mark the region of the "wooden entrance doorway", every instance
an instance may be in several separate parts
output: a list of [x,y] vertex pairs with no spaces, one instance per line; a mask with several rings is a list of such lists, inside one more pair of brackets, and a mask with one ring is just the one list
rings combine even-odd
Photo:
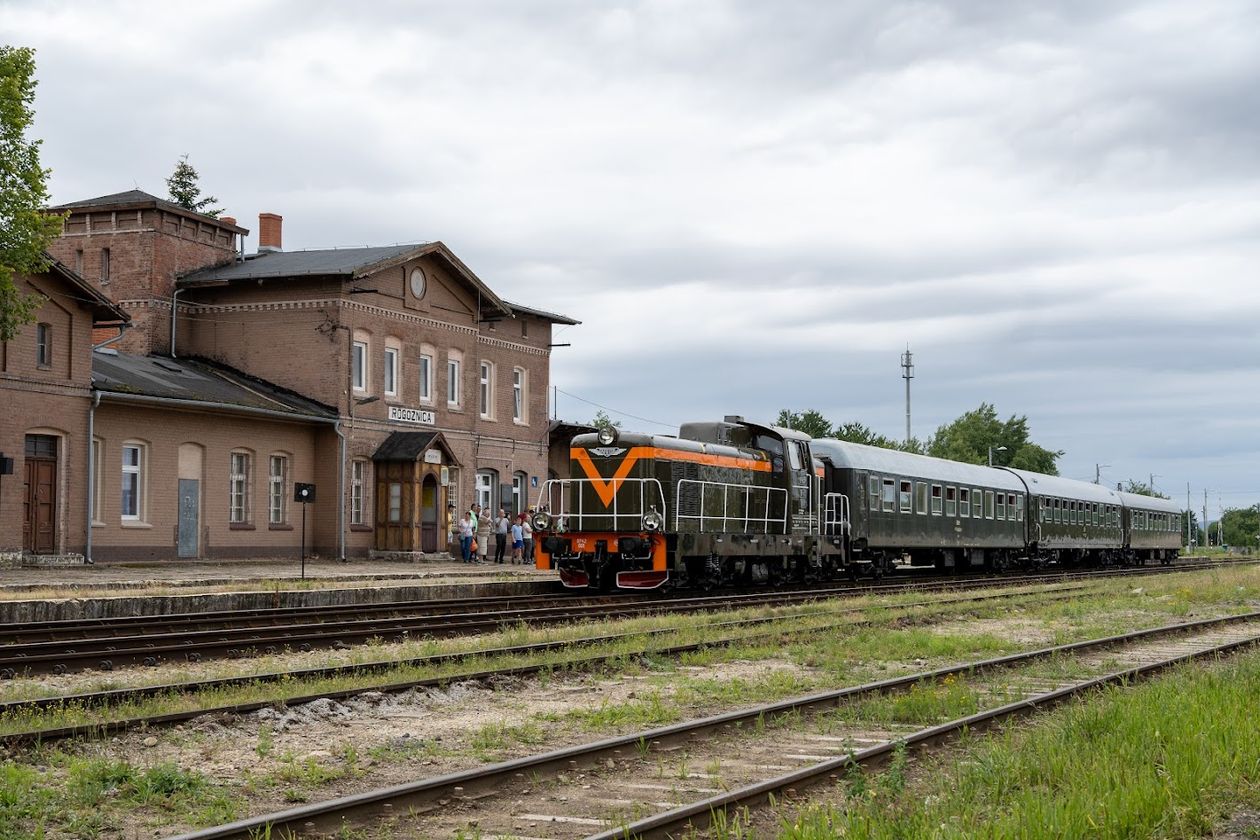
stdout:
[[23,550],[33,554],[46,554],[55,553],[57,549],[57,517],[58,437],[50,435],[27,435],[25,439],[25,471],[23,535]]
[[374,519],[374,547],[377,551],[434,553],[445,547],[446,482],[442,480],[457,463],[441,434],[436,432],[394,432],[384,441],[373,455],[377,504]]

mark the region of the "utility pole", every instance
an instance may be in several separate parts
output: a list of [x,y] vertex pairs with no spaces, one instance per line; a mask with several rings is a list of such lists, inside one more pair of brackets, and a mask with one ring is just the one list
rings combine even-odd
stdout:
[[912,436],[911,431],[911,388],[910,381],[913,377],[913,358],[907,343],[906,351],[901,358],[901,365],[903,369],[902,379],[905,379],[906,399],[906,443],[909,444]]
[[1106,467],[1110,467],[1111,465],[1100,464],[1096,463],[1095,479],[1094,483],[1098,486],[1101,482],[1101,468]]
[[1162,477],[1152,473],[1150,473],[1149,478],[1149,488],[1152,494],[1156,492],[1154,480],[1157,477]]
[[1204,492],[1203,515],[1203,527],[1205,534],[1205,549],[1210,545],[1210,534],[1207,521],[1207,505],[1208,491],[1205,487]]

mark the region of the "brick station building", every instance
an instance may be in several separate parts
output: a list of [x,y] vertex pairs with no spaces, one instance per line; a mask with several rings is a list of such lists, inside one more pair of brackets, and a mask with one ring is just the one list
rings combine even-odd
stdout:
[[[63,234],[50,249],[59,264],[42,282],[79,282],[85,289],[79,334],[95,325],[95,350],[86,338],[55,352],[74,357],[78,376],[76,420],[58,425],[44,469],[61,477],[52,491],[13,481],[0,498],[0,551],[85,555],[97,559],[262,557],[295,554],[300,543],[302,506],[294,501],[295,483],[314,484],[315,501],[307,506],[306,546],[322,556],[350,557],[379,552],[446,551],[446,504],[526,509],[548,474],[549,423],[547,401],[552,326],[578,323],[564,316],[504,301],[441,241],[381,247],[284,252],[280,215],[261,214],[258,252],[245,256],[240,242],[248,232],[232,219],[212,219],[134,190],[53,208],[68,213]],[[28,398],[22,418],[0,424],[0,450],[18,454],[18,478],[27,470],[26,453],[57,410],[42,392]],[[56,511],[41,543],[27,536],[40,514],[30,502],[41,492],[54,497],[44,509]],[[3,348],[5,360],[34,353],[33,326]],[[11,401],[20,385],[0,367],[0,397]]]

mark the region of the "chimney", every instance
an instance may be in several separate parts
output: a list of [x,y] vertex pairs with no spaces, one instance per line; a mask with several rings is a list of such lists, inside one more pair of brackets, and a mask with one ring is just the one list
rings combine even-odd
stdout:
[[259,239],[258,250],[260,252],[282,251],[282,225],[283,217],[273,213],[259,213]]
[[229,225],[236,226],[237,221],[234,217],[228,216],[218,216],[218,221]]

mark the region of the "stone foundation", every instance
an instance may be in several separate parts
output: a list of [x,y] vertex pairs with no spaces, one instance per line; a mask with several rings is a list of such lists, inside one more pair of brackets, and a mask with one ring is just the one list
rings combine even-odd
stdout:
[[448,562],[452,561],[451,555],[446,551],[428,553],[417,551],[385,551],[369,550],[368,559],[376,561],[421,564],[425,563]]
[[35,555],[19,552],[7,551],[9,552],[0,552],[0,568],[46,567],[84,565],[86,563],[84,555],[75,553],[61,554]]

